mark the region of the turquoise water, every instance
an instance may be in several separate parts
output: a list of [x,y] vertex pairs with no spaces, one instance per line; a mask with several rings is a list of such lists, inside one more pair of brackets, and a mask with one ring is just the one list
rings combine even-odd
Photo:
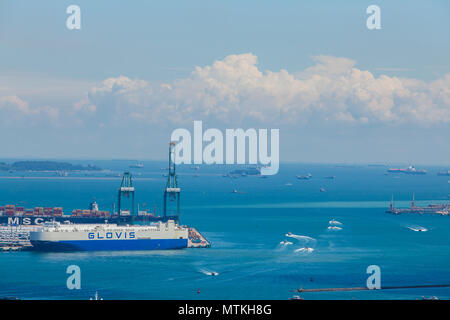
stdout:
[[[196,227],[212,242],[212,248],[154,252],[38,253],[26,252],[0,253],[0,296],[16,296],[23,299],[89,299],[96,291],[105,299],[289,299],[296,288],[343,287],[364,287],[367,278],[366,269],[369,265],[381,266],[381,286],[428,284],[450,284],[450,217],[406,215],[394,216],[384,212],[393,193],[399,205],[408,206],[413,192],[421,203],[438,203],[447,201],[450,190],[449,177],[435,175],[441,168],[428,168],[430,173],[424,176],[386,175],[385,167],[283,164],[278,175],[266,178],[246,177],[234,179],[221,177],[227,168],[215,166],[193,170],[186,166],[180,168],[179,180],[182,190],[182,223]],[[19,179],[4,177],[21,175],[14,173],[0,173],[0,203],[33,206],[63,206],[67,214],[74,208],[85,208],[94,197],[102,209],[109,210],[116,199],[120,179],[95,174],[97,178],[80,175],[76,177]],[[306,299],[413,299],[435,295],[442,299],[450,299],[450,288],[349,292],[307,293],[300,294]],[[165,183],[160,167],[166,167],[165,163],[144,162],[145,169],[131,169],[136,174],[137,202],[161,213],[162,193]],[[65,269],[72,264],[79,265],[82,275],[81,290],[67,290]],[[98,165],[116,172],[126,169],[131,161],[96,161]],[[307,243],[284,237],[288,232],[315,238]],[[333,218],[343,223],[342,231],[327,230],[328,221]],[[295,175],[313,174],[311,181],[297,180]],[[428,232],[415,232],[409,229],[412,225],[426,227]],[[305,245],[315,249],[310,253],[294,252]],[[284,248],[278,243],[288,239],[294,244]],[[206,274],[211,271],[219,272],[215,278]],[[335,175],[335,181],[323,177]],[[328,192],[320,192],[319,188],[325,188]],[[242,193],[231,193],[235,188]]]

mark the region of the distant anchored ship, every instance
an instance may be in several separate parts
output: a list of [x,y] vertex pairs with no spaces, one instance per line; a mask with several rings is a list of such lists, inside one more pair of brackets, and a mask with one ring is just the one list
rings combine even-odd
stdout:
[[242,177],[248,176],[261,175],[261,168],[258,166],[254,166],[256,167],[251,167],[243,169],[237,169],[232,171],[227,175],[230,176],[244,176]]
[[448,171],[441,171],[437,173],[438,175],[443,176],[450,176],[450,170],[446,170]]
[[414,174],[426,174],[427,172],[427,170],[423,169],[416,169],[415,166],[411,165],[407,168],[389,168],[388,171],[390,173],[395,173]]
[[309,173],[305,175],[299,175],[295,176],[298,178],[296,179],[303,180],[309,180],[312,176],[313,175]]

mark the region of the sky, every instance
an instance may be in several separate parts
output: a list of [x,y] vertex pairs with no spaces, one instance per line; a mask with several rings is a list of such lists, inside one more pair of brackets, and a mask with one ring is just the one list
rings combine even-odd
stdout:
[[[189,1],[39,1],[1,0],[0,8],[0,158],[111,159],[165,159],[171,132],[179,127],[193,130],[193,120],[202,120],[205,128],[217,128],[224,131],[229,128],[275,128],[280,130],[280,162],[435,164],[450,166],[450,1],[442,1]],[[81,8],[81,30],[68,30],[66,8],[73,3]],[[381,30],[368,30],[366,7],[374,4],[381,8]]]

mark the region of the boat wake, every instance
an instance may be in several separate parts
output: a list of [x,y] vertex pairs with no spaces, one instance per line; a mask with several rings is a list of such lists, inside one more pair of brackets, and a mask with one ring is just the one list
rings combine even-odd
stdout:
[[412,227],[414,226],[408,226],[407,228],[413,231],[418,232],[424,232],[428,231],[428,229],[420,226]]
[[292,234],[291,232],[290,232],[285,235],[287,237],[293,238],[298,240],[302,240],[307,242],[314,241],[315,243],[316,239],[307,236],[301,235]]
[[295,243],[287,240],[281,241],[279,244],[279,249],[285,249],[289,247],[293,248],[289,251],[292,253],[312,253],[316,244],[317,240],[311,237],[303,235],[298,235],[290,232],[284,235],[287,237],[296,240]]
[[329,225],[342,225],[342,223],[334,219],[333,219],[329,221]]
[[219,274],[218,272],[206,270],[207,269],[200,269],[199,271],[204,274],[210,276],[218,276]]
[[308,247],[304,247],[302,248],[301,248],[294,250],[294,252],[299,253],[311,253],[315,250],[312,248]]
[[337,226],[328,226],[328,228],[326,229],[331,230],[336,230],[334,231],[342,230],[342,228]]
[[280,245],[285,247],[286,246],[291,245],[294,243],[287,241],[282,241],[281,240]]

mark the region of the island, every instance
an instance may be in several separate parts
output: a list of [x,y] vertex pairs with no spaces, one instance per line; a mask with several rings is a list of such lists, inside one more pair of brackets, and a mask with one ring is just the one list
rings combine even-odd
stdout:
[[5,171],[60,171],[98,171],[103,170],[99,167],[94,165],[74,165],[70,163],[65,162],[45,161],[19,161],[9,164],[0,161],[0,170]]

